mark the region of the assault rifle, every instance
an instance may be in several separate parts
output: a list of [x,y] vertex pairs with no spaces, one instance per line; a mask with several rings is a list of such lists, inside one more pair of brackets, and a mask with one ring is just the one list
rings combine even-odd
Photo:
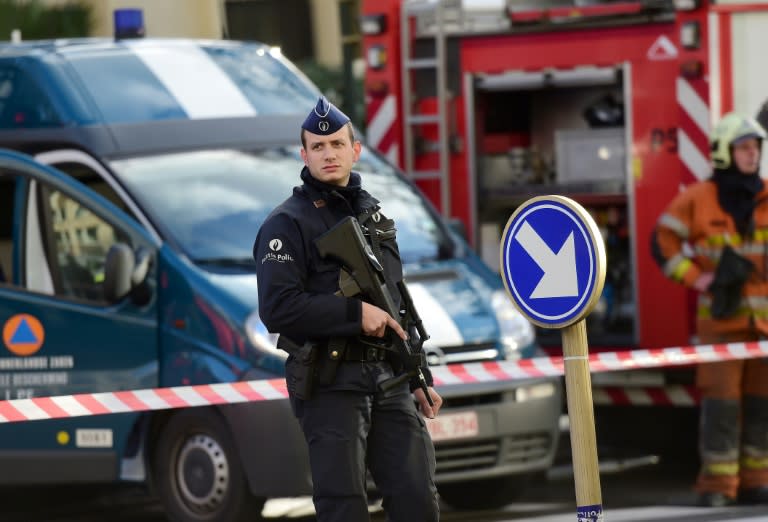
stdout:
[[415,350],[410,341],[401,339],[398,335],[391,335],[392,341],[396,348],[405,370],[405,374],[386,381],[381,384],[382,389],[387,390],[415,376],[430,405],[434,405],[428,390],[428,386],[421,368],[424,358],[420,347],[428,337],[418,316],[405,286],[402,282],[397,285],[405,308],[403,312],[396,306],[389,291],[383,268],[365,238],[359,222],[353,217],[347,217],[314,241],[321,256],[334,258],[341,263],[354,282],[354,290],[350,292],[348,283],[343,295],[352,295],[357,291],[368,298],[371,303],[382,309],[398,321],[407,314],[410,323],[406,330],[418,334],[418,346]]

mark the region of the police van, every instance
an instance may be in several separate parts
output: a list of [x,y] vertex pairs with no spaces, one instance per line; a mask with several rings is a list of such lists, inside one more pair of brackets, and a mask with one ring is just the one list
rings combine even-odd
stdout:
[[[252,245],[258,228],[273,207],[290,194],[302,166],[299,129],[305,113],[317,102],[318,89],[274,49],[255,43],[161,39],[86,39],[0,44],[0,274],[0,400],[281,378],[285,355],[259,320]],[[267,498],[312,494],[305,444],[286,400],[241,403],[0,424],[0,470],[0,485],[130,481],[147,483],[161,499],[171,519],[184,522],[245,520],[259,512]],[[531,358],[539,352],[532,328],[511,305],[499,279],[440,217],[404,176],[366,146],[357,166],[367,188],[396,221],[407,284],[431,338],[425,345],[431,365]],[[438,486],[443,499],[459,507],[486,507],[510,502],[530,477],[551,466],[558,441],[561,387],[558,379],[524,379],[511,382],[476,382],[439,387],[446,401],[440,417],[429,424],[436,445]]]

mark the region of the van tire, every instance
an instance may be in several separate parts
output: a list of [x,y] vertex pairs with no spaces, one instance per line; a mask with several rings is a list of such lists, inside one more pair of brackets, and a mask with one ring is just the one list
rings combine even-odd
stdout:
[[513,502],[521,496],[533,475],[524,474],[522,475],[508,476],[471,481],[442,484],[438,484],[438,491],[442,501],[454,508],[462,510],[471,510],[494,509],[500,508]]
[[179,411],[170,418],[163,428],[153,454],[152,471],[157,493],[170,520],[174,522],[236,522],[261,520],[261,513],[266,499],[253,496],[250,492],[242,464],[227,425],[218,413],[210,409],[192,408]]

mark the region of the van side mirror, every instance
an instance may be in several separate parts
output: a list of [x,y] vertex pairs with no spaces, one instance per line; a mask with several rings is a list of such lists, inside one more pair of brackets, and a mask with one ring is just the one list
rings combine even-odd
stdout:
[[146,284],[146,280],[151,262],[151,253],[142,247],[135,251],[123,243],[115,243],[110,248],[106,256],[103,287],[105,299],[111,303],[115,303],[130,295],[133,301],[138,305],[146,304],[152,296]]

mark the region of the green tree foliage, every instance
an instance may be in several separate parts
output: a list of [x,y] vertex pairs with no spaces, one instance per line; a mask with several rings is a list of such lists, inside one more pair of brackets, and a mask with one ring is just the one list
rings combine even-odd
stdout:
[[12,30],[19,29],[23,40],[75,37],[84,37],[89,35],[92,27],[92,11],[90,6],[78,0],[56,5],[44,5],[38,0],[0,0],[0,41],[9,40]]

